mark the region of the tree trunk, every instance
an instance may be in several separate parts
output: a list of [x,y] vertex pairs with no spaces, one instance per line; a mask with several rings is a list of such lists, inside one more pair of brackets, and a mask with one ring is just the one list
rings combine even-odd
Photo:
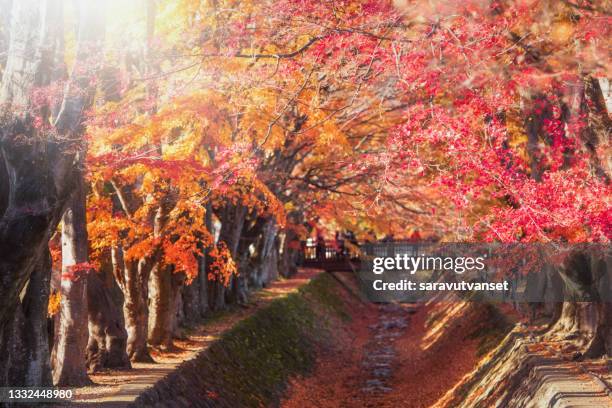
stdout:
[[153,362],[147,347],[148,323],[148,285],[145,278],[138,272],[144,268],[139,261],[137,264],[133,263],[127,267],[128,294],[124,305],[124,313],[128,335],[127,352],[129,357],[132,362]]
[[90,271],[88,264],[88,245],[85,196],[84,185],[81,177],[68,209],[64,215],[62,222],[62,264],[60,320],[57,334],[57,340],[53,352],[53,375],[54,383],[61,386],[81,386],[91,383],[87,374],[85,357],[86,353],[88,334],[88,312],[87,283]]
[[[6,29],[0,31],[0,66],[6,66],[6,60],[8,48],[10,37],[10,30]],[[11,15],[10,11],[12,10],[12,0],[0,0],[0,9],[8,11],[0,14],[0,26],[5,27],[10,27],[11,23]]]
[[612,312],[610,295],[612,291],[610,275],[608,269],[609,259],[604,259],[581,251],[574,254],[569,258],[563,271],[566,280],[565,293],[566,300],[562,306],[560,315],[549,331],[548,336],[559,337],[574,341],[581,350],[583,357],[592,358],[609,355],[612,350]]
[[[239,247],[240,241],[244,227],[247,212],[247,208],[241,204],[237,204],[239,205],[226,207],[222,221],[222,226],[220,240],[225,242],[235,262],[240,265],[241,257]],[[231,303],[244,304],[247,302],[247,277],[246,272],[232,277],[229,286],[230,290],[226,292],[226,300]]]
[[[560,336],[574,340],[582,349],[584,357],[595,357],[611,353],[612,345],[612,317],[610,304],[611,280],[608,270],[610,263],[609,259],[599,260],[590,253],[577,251],[568,260],[563,272],[566,281],[565,290],[565,298],[561,308],[557,309],[549,332],[549,336]],[[583,129],[580,135],[590,154],[591,166],[599,177],[609,183],[610,158],[601,156],[601,147],[609,141],[609,133],[612,123],[607,110],[605,97],[598,80],[587,74],[575,88],[579,94],[574,100],[580,101],[579,106],[570,106],[576,118],[586,118],[587,125]],[[576,298],[589,301],[576,301]]]
[[50,361],[48,321],[48,305],[50,290],[51,268],[51,257],[48,249],[43,255],[37,266],[31,275],[26,294],[23,301],[23,312],[25,319],[25,325],[23,342],[26,353],[24,386],[51,386],[52,380]]
[[202,248],[202,255],[198,257],[198,274],[190,284],[186,285],[182,288],[182,303],[184,322],[187,326],[192,325],[207,315],[209,311],[208,296],[208,248]]
[[[202,255],[198,260],[199,273],[198,274],[198,279],[200,283],[200,316],[205,317],[208,313],[210,309],[209,304],[209,278],[208,274],[211,261],[209,253],[210,248],[202,248]],[[214,230],[212,205],[209,201],[206,205],[205,223],[206,229],[210,232],[213,237],[213,244],[214,246],[215,230]]]
[[180,293],[180,289],[184,282],[184,274],[180,273],[173,273],[173,268],[169,266],[163,266],[159,264],[153,268],[151,275],[151,279],[149,283],[150,305],[148,342],[151,346],[163,349],[171,349],[173,345],[173,338],[176,327],[177,310]]
[[207,296],[209,300],[209,308],[213,311],[220,311],[225,309],[226,305],[225,299],[226,287],[222,282],[217,279],[213,279],[208,282],[208,291]]
[[199,312],[199,317],[204,317],[208,314],[210,310],[209,301],[209,279],[208,274],[210,262],[210,257],[208,254],[209,250],[205,249],[202,257],[200,257],[198,261],[199,271],[197,279],[199,280],[199,292],[200,296],[199,305],[200,305]]
[[150,273],[154,263],[152,260],[144,258],[136,261],[125,261],[122,248],[113,248],[112,253],[113,267],[113,271],[124,295],[125,299],[123,309],[126,327],[128,336],[127,341],[127,352],[128,356],[132,362],[153,362],[147,347],[148,323],[148,282]]
[[585,358],[597,358],[603,356],[612,356],[612,304],[609,302],[598,302],[593,305],[594,307],[594,327],[592,331],[592,336],[587,345],[584,355]]
[[609,142],[612,124],[607,107],[605,96],[602,91],[600,83],[597,79],[591,76],[585,76],[583,79],[583,94],[581,100],[580,115],[587,117],[588,126],[584,126],[581,137],[589,149],[590,156],[590,161],[598,176],[609,182],[611,177],[609,172],[612,167],[612,159],[606,153],[607,149],[600,149],[601,146],[606,146]]
[[595,318],[595,327],[593,331],[593,336],[585,351],[584,356],[588,358],[592,358],[599,357],[603,355],[612,356],[612,277],[610,271],[611,260],[609,258],[593,258],[591,262],[592,273],[594,278],[594,289],[597,294],[596,304],[594,308]]
[[188,277],[182,272],[173,274],[177,276],[173,276],[176,293],[174,296],[174,302],[173,309],[174,313],[173,320],[172,339],[184,339],[186,338],[182,328],[185,324],[184,308],[183,301],[183,292],[185,288],[185,283]]
[[247,277],[250,286],[256,288],[260,288],[265,285],[264,278],[266,262],[268,257],[269,233],[270,219],[256,218],[243,227],[243,233],[240,239],[240,243],[238,247],[238,252],[240,256],[239,270],[242,275]]
[[25,376],[23,364],[26,358],[26,353],[23,346],[24,320],[23,312],[20,305],[18,305],[12,313],[12,318],[6,323],[1,334],[0,341],[0,375],[1,373],[0,382],[5,386],[20,386],[24,385]]
[[[104,277],[108,274],[103,270],[99,273],[90,274],[87,290],[88,301],[89,335],[86,360],[89,372],[95,372],[105,368],[115,368],[130,369],[131,365],[127,353],[127,333],[120,303],[118,303],[113,295],[113,288],[106,283]],[[112,280],[112,284],[117,284]]]
[[47,330],[47,312],[51,265],[48,250],[32,273],[23,300],[15,309],[12,320],[5,328],[3,339],[0,339],[0,372],[4,376],[0,379],[0,383],[12,386],[33,387],[52,386],[51,370],[49,363],[49,334]]
[[545,289],[543,296],[545,314],[550,317],[551,325],[555,323],[560,318],[562,310],[563,292],[563,282],[556,270],[552,265],[545,265],[543,272],[545,275],[546,282]]
[[264,287],[278,278],[278,267],[279,261],[278,257],[277,232],[276,220],[272,218],[267,220],[263,228],[263,234],[260,252],[259,272],[258,283],[257,281],[258,287]]
[[[181,293],[182,299],[182,313],[183,319],[182,323],[187,326],[190,326],[200,320],[201,300],[201,280],[199,275],[188,284],[184,286]],[[201,272],[200,261],[198,259],[198,268]]]
[[[300,239],[294,229],[290,228],[285,228],[284,233],[284,238],[281,243],[282,247],[282,251],[280,255],[280,274],[284,277],[290,277],[297,274],[297,267],[300,261],[301,253],[301,244]],[[292,224],[296,225],[303,222],[303,214],[292,212],[288,217]]]
[[228,302],[243,305],[248,302],[248,281],[255,271],[252,269],[251,258],[248,248],[249,244],[246,241],[244,244],[238,246],[237,256],[233,257],[236,263],[238,272],[237,276],[233,276],[231,282],[230,290],[228,294]]
[[54,69],[60,68],[55,62],[62,39],[62,0],[49,0],[42,2],[38,0],[12,1],[12,9],[3,9],[5,15],[12,20],[4,27],[11,27],[7,30],[8,48],[6,62],[0,89],[0,102],[11,104],[22,109],[29,107],[30,103],[30,93],[33,87],[46,85],[52,76]]

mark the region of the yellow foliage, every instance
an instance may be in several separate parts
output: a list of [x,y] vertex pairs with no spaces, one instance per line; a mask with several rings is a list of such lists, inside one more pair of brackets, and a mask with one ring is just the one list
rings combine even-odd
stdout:
[[54,291],[49,295],[48,310],[48,316],[51,317],[59,313],[61,306],[61,293],[58,291]]

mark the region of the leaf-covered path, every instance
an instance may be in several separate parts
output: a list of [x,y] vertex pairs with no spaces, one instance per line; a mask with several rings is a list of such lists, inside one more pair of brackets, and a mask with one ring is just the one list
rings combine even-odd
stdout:
[[[429,407],[476,365],[478,340],[468,338],[470,327],[452,324],[445,318],[453,316],[458,322],[477,317],[468,308],[454,309],[439,305],[380,305],[368,304],[352,313],[352,323],[348,333],[344,333],[340,339],[341,345],[331,352],[322,353],[312,377],[295,379],[282,406],[288,408],[316,407],[321,408],[356,407]],[[435,311],[441,318],[431,319]]]

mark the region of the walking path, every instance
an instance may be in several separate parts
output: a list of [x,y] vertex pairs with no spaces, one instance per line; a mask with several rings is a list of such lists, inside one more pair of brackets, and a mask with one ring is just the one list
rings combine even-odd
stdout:
[[246,307],[236,307],[217,316],[203,323],[186,336],[186,340],[175,340],[176,350],[172,352],[158,353],[153,354],[156,363],[134,363],[132,370],[111,370],[90,375],[96,385],[75,389],[75,396],[70,405],[76,407],[126,407],[138,397],[142,392],[173,371],[183,362],[191,359],[204,350],[226,331],[242,320],[250,316],[276,299],[283,297],[309,282],[319,271],[308,269],[302,269],[295,277],[274,282],[267,288],[254,293]]

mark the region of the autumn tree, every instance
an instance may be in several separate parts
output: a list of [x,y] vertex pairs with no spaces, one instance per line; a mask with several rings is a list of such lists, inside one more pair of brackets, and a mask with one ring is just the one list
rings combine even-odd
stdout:
[[[491,3],[469,2],[457,5],[446,2],[409,2],[402,9],[406,16],[422,23],[414,32],[411,42],[388,53],[387,60],[402,74],[402,85],[416,100],[406,112],[407,121],[393,133],[394,166],[422,176],[424,181],[442,190],[452,199],[455,210],[471,239],[506,242],[609,242],[609,140],[610,122],[599,79],[608,69],[608,59],[604,57],[609,35],[608,13],[585,2],[495,2]],[[583,341],[585,356],[595,356],[610,351],[609,305],[595,302],[580,306],[566,301],[559,322],[562,334],[577,333]],[[570,279],[599,281],[602,262],[579,251],[558,267]],[[594,326],[577,316],[582,312],[591,315]]]

